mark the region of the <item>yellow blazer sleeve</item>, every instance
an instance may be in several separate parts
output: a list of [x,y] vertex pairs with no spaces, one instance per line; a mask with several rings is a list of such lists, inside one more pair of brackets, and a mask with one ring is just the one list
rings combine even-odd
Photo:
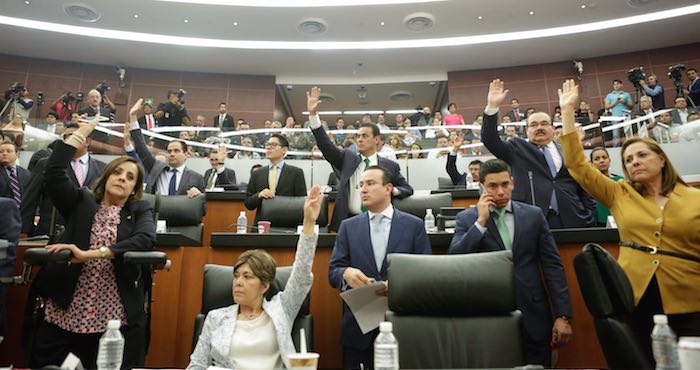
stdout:
[[560,137],[565,164],[570,174],[583,188],[587,192],[594,198],[610,209],[617,195],[623,191],[621,185],[602,173],[587,160],[577,132],[574,132]]

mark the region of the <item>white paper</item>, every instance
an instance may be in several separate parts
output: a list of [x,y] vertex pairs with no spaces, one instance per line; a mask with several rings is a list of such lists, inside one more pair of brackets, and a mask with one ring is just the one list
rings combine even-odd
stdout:
[[363,334],[365,334],[379,327],[380,322],[384,321],[385,313],[388,309],[388,301],[386,296],[378,296],[375,292],[385,286],[384,281],[376,281],[371,284],[363,287],[350,289],[340,294],[341,297],[349,307],[356,319]]
[[156,231],[158,233],[163,233],[167,232],[167,221],[165,220],[157,220]]

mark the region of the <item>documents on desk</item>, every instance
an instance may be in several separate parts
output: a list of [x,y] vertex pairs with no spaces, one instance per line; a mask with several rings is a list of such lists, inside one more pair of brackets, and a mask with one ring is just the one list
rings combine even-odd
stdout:
[[385,287],[385,282],[381,281],[375,281],[368,285],[358,288],[350,289],[340,294],[340,295],[352,312],[363,334],[365,334],[379,327],[380,322],[384,321],[385,313],[388,309],[388,302],[386,296],[379,296],[374,292]]

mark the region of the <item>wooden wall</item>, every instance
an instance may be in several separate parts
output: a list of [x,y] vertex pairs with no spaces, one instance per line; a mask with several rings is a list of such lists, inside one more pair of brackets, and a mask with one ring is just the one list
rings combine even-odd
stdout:
[[[229,113],[237,119],[243,117],[254,127],[262,127],[264,120],[271,118],[275,104],[275,76],[256,76],[229,74],[201,73],[128,68],[125,80],[127,85],[120,90],[115,66],[80,63],[22,57],[0,54],[0,88],[5,89],[16,81],[24,83],[33,99],[38,91],[44,91],[46,103],[40,111],[42,117],[48,112],[48,106],[66,91],[75,93],[82,90],[85,94],[102,80],[106,80],[112,90],[106,94],[117,106],[117,121],[121,123],[125,119],[131,104],[141,97],[152,98],[155,104],[165,101],[168,89],[185,89],[188,93],[185,98],[186,104],[191,120],[194,121],[197,114],[205,114],[207,124],[211,124],[220,102],[227,102]],[[36,116],[36,107],[32,112],[32,117]]]
[[[448,72],[449,100],[457,104],[458,110],[464,117],[467,123],[472,122],[477,114],[481,114],[486,104],[486,98],[489,82],[497,77],[505,81],[510,92],[502,112],[510,108],[510,98],[518,98],[523,111],[529,107],[551,113],[558,104],[557,90],[565,79],[575,77],[570,60],[560,62],[514,67]],[[581,98],[589,102],[595,111],[602,108],[605,96],[612,91],[612,80],[619,79],[623,81],[625,92],[634,93],[634,86],[628,81],[626,72],[635,67],[642,66],[647,74],[655,74],[664,88],[667,107],[671,107],[676,94],[674,84],[667,76],[668,66],[680,63],[700,69],[700,43],[593,58],[581,59],[584,65],[583,79],[578,82],[581,87]],[[579,54],[586,50],[571,50]],[[684,75],[683,81],[686,86],[688,82]]]

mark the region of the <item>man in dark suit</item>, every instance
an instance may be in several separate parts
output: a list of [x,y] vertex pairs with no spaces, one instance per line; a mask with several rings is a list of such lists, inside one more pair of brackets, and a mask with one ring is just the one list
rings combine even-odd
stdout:
[[551,117],[543,112],[536,112],[529,116],[527,130],[528,141],[518,138],[502,142],[497,131],[498,121],[498,110],[507,95],[503,82],[497,79],[491,82],[488,95],[488,104],[485,110],[483,129],[483,142],[487,149],[498,158],[503,160],[512,167],[515,186],[512,198],[518,201],[536,205],[541,208],[551,228],[565,228],[588,227],[595,225],[595,204],[590,196],[571,177],[564,163],[560,145],[553,142],[554,132]]
[[[371,279],[384,282],[387,278],[387,267],[386,256],[391,253],[430,254],[431,248],[422,220],[414,216],[395,209],[391,203],[393,188],[391,172],[379,166],[372,166],[363,172],[360,183],[362,204],[368,211],[341,221],[330,261],[329,274],[330,285],[342,291],[371,284]],[[362,365],[366,369],[373,369],[372,352],[372,345],[378,333],[377,329],[363,335],[352,312],[345,305],[341,331],[341,341],[344,351],[344,369],[359,369]],[[387,295],[387,288],[378,290],[377,295]]]
[[18,209],[21,205],[23,197],[25,193],[31,177],[30,172],[18,165],[18,157],[17,148],[14,143],[8,142],[2,142],[0,145],[0,167],[3,167],[0,171],[0,197],[13,199]]
[[265,145],[266,153],[266,157],[270,162],[270,166],[264,166],[255,170],[250,176],[250,180],[247,186],[245,204],[246,208],[250,210],[257,209],[255,220],[255,225],[259,221],[258,217],[262,204],[262,199],[271,199],[278,195],[283,196],[307,196],[307,190],[303,170],[299,168],[285,163],[283,159],[289,149],[289,144],[286,138],[280,134],[272,134]]
[[[526,358],[528,364],[540,364],[546,367],[550,367],[551,357],[551,346],[562,345],[568,342],[572,332],[569,322],[572,312],[568,294],[568,287],[557,247],[546,221],[539,208],[516,201],[510,201],[513,190],[513,179],[508,165],[500,159],[493,159],[484,163],[481,168],[481,182],[485,190],[476,206],[458,213],[456,223],[456,229],[448,253],[469,253],[505,250],[512,250],[513,258],[516,295],[516,306],[523,314],[524,321]],[[550,301],[553,313],[550,309]]]
[[363,212],[359,185],[361,176],[365,169],[373,165],[378,165],[387,169],[392,174],[393,196],[399,198],[403,198],[413,194],[413,189],[401,174],[399,165],[395,162],[377,155],[380,133],[378,127],[372,123],[362,123],[359,128],[357,144],[359,154],[346,149],[339,149],[331,142],[321,124],[318,114],[318,110],[320,102],[320,88],[314,87],[307,94],[307,105],[310,125],[317,144],[327,161],[340,172],[340,181],[338,185],[338,194],[336,198],[330,229],[337,231],[342,220]]
[[[31,235],[51,235],[51,221],[53,218],[55,224],[64,225],[64,220],[58,212],[54,212],[54,206],[48,195],[44,182],[44,171],[48,157],[38,160],[32,172],[32,176],[23,199],[21,208],[22,232]],[[88,151],[91,138],[87,138],[83,146],[76,152],[71,166],[72,170],[67,171],[69,179],[80,186],[90,187],[100,176],[106,164],[91,157]],[[76,123],[69,123],[63,134],[63,141],[67,140],[79,127]],[[34,221],[38,211],[39,220],[35,227]]]
[[152,105],[149,103],[143,105],[143,111],[144,115],[138,118],[138,122],[141,129],[151,130],[156,127],[158,127],[158,121],[154,114]]
[[221,129],[221,131],[230,131],[234,130],[234,120],[233,116],[227,113],[227,104],[224,102],[220,102],[218,109],[218,115],[214,116],[213,122],[213,126]]
[[688,88],[683,91],[685,97],[692,101],[691,106],[700,106],[700,77],[697,72],[696,68],[688,68],[686,73],[688,78],[689,82]]
[[225,145],[221,144],[218,149],[212,150],[209,154],[209,160],[212,168],[206,170],[204,175],[205,183],[205,189],[209,190],[215,187],[222,187],[226,185],[236,185],[236,176],[234,170],[225,167],[226,151]]
[[504,115],[510,118],[511,122],[517,122],[524,121],[525,119],[525,114],[520,108],[519,100],[516,98],[512,98],[511,101],[510,106],[511,104],[511,110],[510,110]]
[[452,141],[453,148],[448,155],[446,165],[446,170],[454,186],[467,186],[467,179],[468,175],[471,175],[473,183],[479,183],[479,173],[482,162],[477,159],[470,162],[468,166],[468,172],[459,173],[456,166],[457,157],[461,146],[464,141],[464,134],[460,133],[456,139]]
[[109,118],[109,122],[114,122],[114,112],[110,108],[102,106],[102,95],[97,89],[93,89],[88,92],[85,102],[89,105],[78,112],[80,116],[87,117],[92,117],[98,114],[98,112],[101,117],[105,117]]
[[149,150],[136,118],[136,114],[141,108],[144,99],[139,99],[131,109],[129,113],[131,122],[131,137],[135,148],[124,148],[128,151],[135,149],[148,174],[145,192],[155,194],[156,192],[162,195],[186,195],[191,198],[203,193],[205,184],[202,175],[186,167],[185,162],[188,157],[186,144],[179,140],[170,141],[166,147],[168,154],[167,163],[156,160]]

